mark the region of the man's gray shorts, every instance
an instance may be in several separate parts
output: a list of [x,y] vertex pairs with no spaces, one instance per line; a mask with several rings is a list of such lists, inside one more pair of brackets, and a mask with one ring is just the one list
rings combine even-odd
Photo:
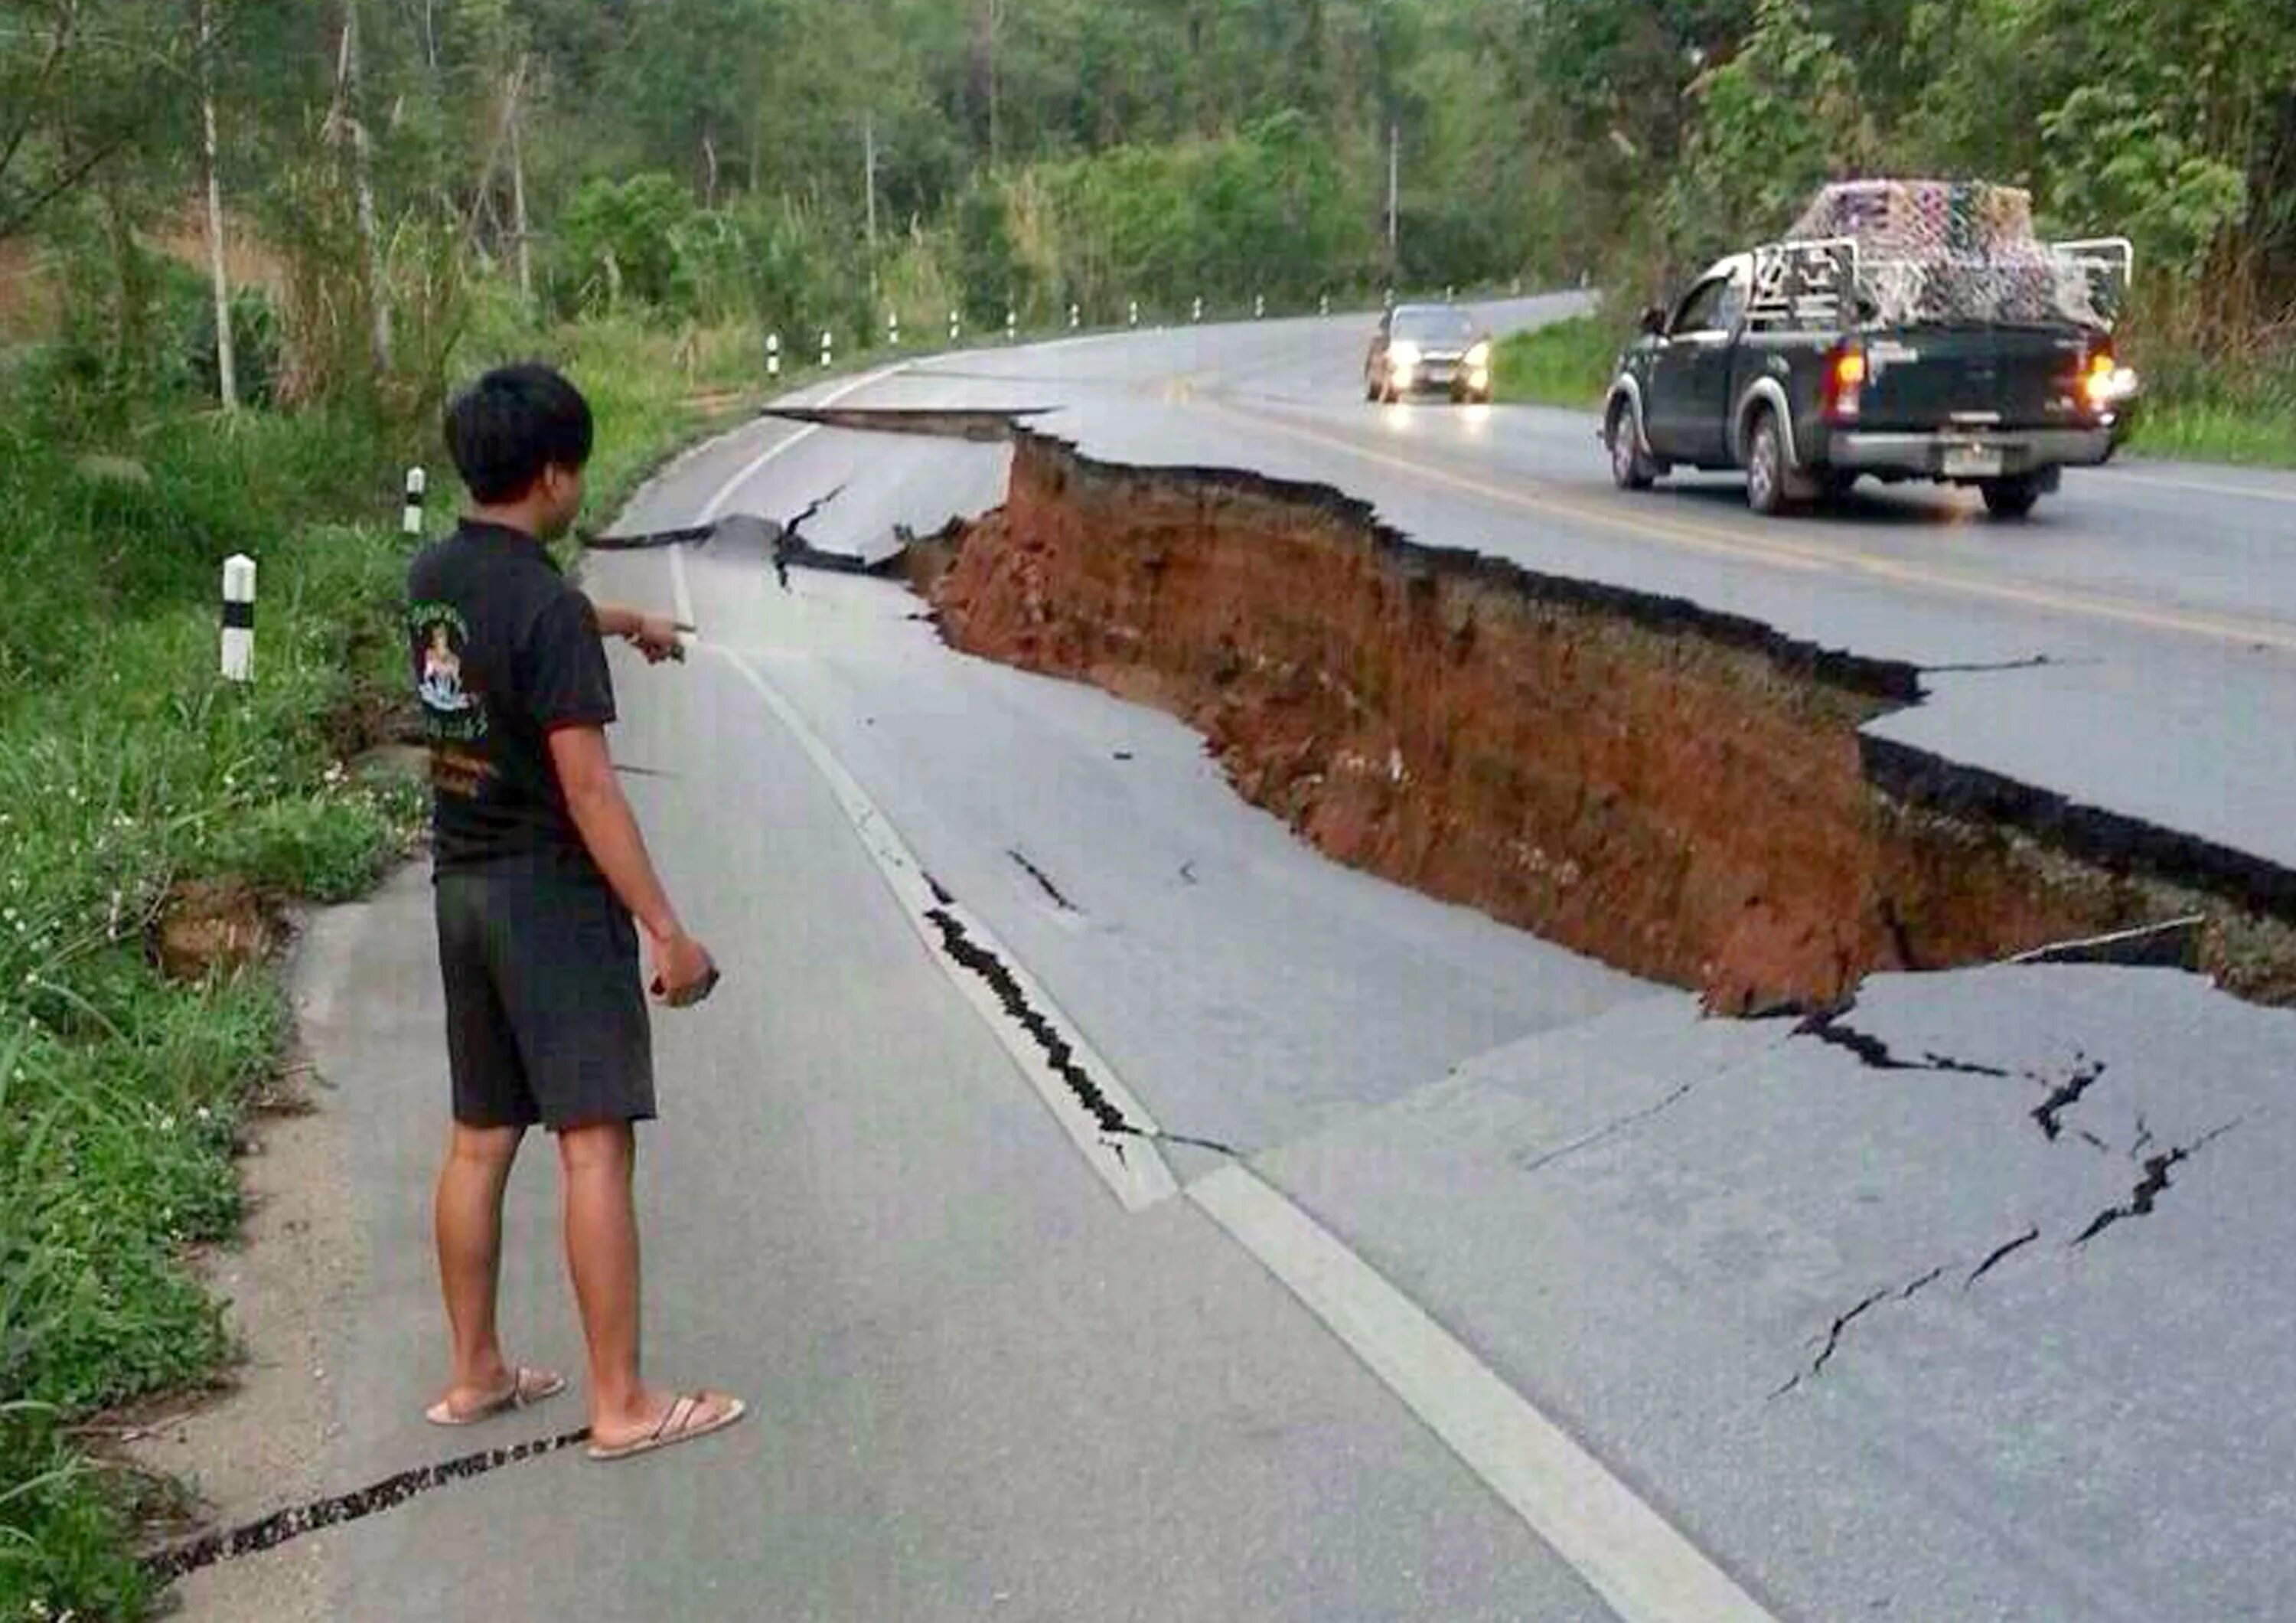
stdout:
[[636,926],[602,877],[558,858],[537,855],[439,873],[434,885],[455,1120],[477,1128],[541,1124],[552,1128],[652,1118],[655,1114],[650,1025]]

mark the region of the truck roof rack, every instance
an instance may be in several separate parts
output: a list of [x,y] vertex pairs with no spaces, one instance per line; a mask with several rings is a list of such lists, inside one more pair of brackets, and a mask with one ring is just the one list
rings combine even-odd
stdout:
[[2133,278],[2133,244],[2128,237],[2116,236],[2054,242],[2048,244],[2049,253],[2076,268],[2087,278],[2092,303],[2108,325],[2116,324],[2125,310]]
[[1836,327],[1849,325],[1844,313],[1854,314],[1860,276],[1860,249],[1855,239],[1847,237],[1785,240],[1757,246],[1751,252],[1753,269],[1747,309],[1749,322],[1800,327]]

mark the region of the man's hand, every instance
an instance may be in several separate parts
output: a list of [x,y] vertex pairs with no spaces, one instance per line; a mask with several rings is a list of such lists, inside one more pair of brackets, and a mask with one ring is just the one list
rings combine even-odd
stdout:
[[684,661],[685,652],[676,623],[669,616],[656,614],[638,614],[626,634],[629,641],[640,650],[650,663],[659,663],[665,660]]
[[681,928],[666,936],[647,934],[652,968],[648,983],[653,998],[671,1008],[687,1008],[705,999],[718,982],[718,972],[709,952],[701,943]]

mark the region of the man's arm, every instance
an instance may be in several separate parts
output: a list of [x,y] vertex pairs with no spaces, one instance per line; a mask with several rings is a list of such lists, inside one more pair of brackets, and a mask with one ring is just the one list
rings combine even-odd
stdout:
[[585,724],[556,727],[548,735],[549,753],[570,814],[587,850],[621,902],[641,924],[650,940],[656,993],[674,1004],[689,1001],[709,978],[712,965],[706,951],[685,933],[654,869],[638,826],[614,773],[603,728]]
[[684,659],[684,651],[677,623],[669,616],[650,614],[620,606],[594,602],[593,609],[601,635],[623,638],[639,647],[650,663],[660,663],[663,658]]

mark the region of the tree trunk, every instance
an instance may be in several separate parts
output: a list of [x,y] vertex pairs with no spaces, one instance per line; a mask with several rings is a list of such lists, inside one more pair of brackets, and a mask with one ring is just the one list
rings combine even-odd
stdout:
[[239,406],[224,222],[217,169],[217,139],[211,51],[211,0],[199,0],[199,36],[202,75],[201,117],[208,232],[216,327],[217,360],[220,401],[226,413],[234,412]]
[[347,123],[351,136],[357,225],[365,255],[366,288],[371,318],[371,358],[378,375],[389,372],[391,359],[391,326],[389,298],[373,184],[371,141],[361,111],[357,0],[344,0],[343,23],[339,49],[337,104],[340,119]]

